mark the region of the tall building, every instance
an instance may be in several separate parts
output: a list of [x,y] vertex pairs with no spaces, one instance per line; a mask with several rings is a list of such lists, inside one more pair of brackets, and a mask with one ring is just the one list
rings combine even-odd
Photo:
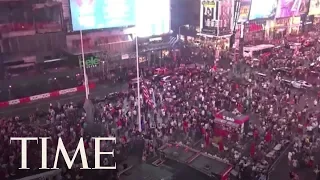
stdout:
[[187,24],[193,26],[199,26],[200,24],[199,20],[200,14],[200,10],[199,12],[200,6],[200,0],[171,0],[171,7],[172,21],[172,25],[173,29],[175,29],[180,26],[182,25],[186,25]]
[[[170,32],[170,0],[147,0],[123,1],[132,4],[124,4],[122,9],[127,12],[127,18],[122,19],[124,23],[117,23],[122,21],[115,20],[117,16],[121,15],[118,8],[111,8],[120,4],[108,4],[103,1],[90,1],[82,0],[90,3],[85,6],[81,6],[81,1],[59,0],[0,0],[0,34],[1,32],[0,44],[1,60],[5,70],[6,74],[14,74],[21,71],[37,70],[50,67],[63,66],[79,66],[79,55],[81,55],[81,44],[80,29],[82,29],[84,53],[88,56],[98,56],[102,63],[96,64],[100,68],[91,68],[100,71],[102,66],[108,65],[108,70],[115,68],[122,67],[128,64],[135,65],[130,54],[135,52],[135,44],[134,39],[136,34],[133,26],[137,26],[138,35],[141,39],[149,42],[148,37],[153,36],[161,36]],[[94,10],[91,15],[101,23],[96,22],[94,27],[80,28],[80,24],[90,25],[93,21],[86,21],[89,12],[87,7],[91,7],[90,2],[95,2]],[[112,14],[114,15],[110,21],[104,20],[105,16]],[[112,25],[103,25],[101,22],[110,22],[114,20]],[[84,13],[84,18],[79,18],[81,13]],[[154,6],[156,6],[158,12],[155,11]],[[103,64],[105,60],[111,61]],[[108,10],[113,12],[103,13]],[[95,8],[104,8],[98,10]],[[150,51],[155,50],[152,47]]]

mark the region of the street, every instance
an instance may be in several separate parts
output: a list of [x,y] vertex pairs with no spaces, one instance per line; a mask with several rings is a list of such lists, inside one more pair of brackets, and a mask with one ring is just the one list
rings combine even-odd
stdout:
[[[85,98],[85,92],[80,92],[72,94],[62,96],[55,98],[45,99],[32,102],[26,104],[22,104],[16,105],[1,109],[0,116],[5,117],[9,117],[17,115],[23,116],[27,116],[31,113],[35,111],[37,109],[47,111],[50,103],[55,104],[59,103],[58,102],[62,105],[70,102],[74,102],[75,103],[83,101]],[[113,84],[107,85],[109,84],[102,85],[104,84],[97,85],[97,87],[90,92],[90,96],[94,98],[97,97],[102,97],[109,93],[125,90],[128,86],[127,83],[120,83],[118,84]]]
[[[59,97],[60,98],[54,98],[42,100],[37,101],[26,104],[21,104],[1,109],[0,116],[11,117],[17,115],[27,116],[33,112],[37,109],[47,111],[50,103],[55,104],[59,103],[62,104],[72,102],[76,103],[85,100],[85,92],[80,92],[76,93]],[[282,156],[277,160],[274,168],[270,175],[270,180],[280,179],[285,180],[289,179],[289,175],[290,169],[288,164],[287,154],[290,148],[282,153]],[[120,83],[116,84],[104,84],[96,85],[98,86],[89,93],[92,98],[98,97],[102,97],[109,93],[119,91],[126,90],[128,87],[127,83]],[[300,102],[294,107],[300,110],[308,103],[311,108],[314,98],[310,95],[306,95],[301,98]],[[231,60],[219,60],[219,67],[225,69],[232,69],[230,64]],[[251,114],[250,117],[251,121],[255,124],[260,124],[259,116],[255,114]],[[313,174],[309,172],[302,173],[303,179],[312,178]],[[293,91],[295,92],[298,90],[294,89]]]

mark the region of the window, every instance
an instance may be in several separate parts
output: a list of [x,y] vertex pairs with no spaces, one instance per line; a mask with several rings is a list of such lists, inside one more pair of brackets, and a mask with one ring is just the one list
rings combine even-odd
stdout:
[[[78,48],[76,49],[81,48],[81,40],[73,40],[72,43],[73,48]],[[88,38],[84,38],[83,40],[83,44],[84,48],[89,48],[90,46],[90,39]]]
[[35,9],[34,10],[34,17],[36,25],[37,31],[44,32],[52,32],[61,31],[62,27],[61,26],[61,6],[58,5],[60,4],[55,4],[57,5],[47,6],[43,6],[45,7],[40,6]]

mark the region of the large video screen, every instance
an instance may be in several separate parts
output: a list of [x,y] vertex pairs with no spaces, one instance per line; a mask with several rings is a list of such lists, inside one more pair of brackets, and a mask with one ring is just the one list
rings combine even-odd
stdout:
[[136,7],[137,15],[136,13],[137,20],[136,29],[139,37],[145,37],[164,34],[169,32],[170,30],[170,0],[136,0]]
[[238,20],[238,22],[246,22],[248,20],[249,16],[250,8],[251,4],[251,0],[242,0],[240,3],[240,12]]
[[258,19],[267,19],[272,18],[275,16],[277,7],[277,0],[252,0],[251,8],[250,13],[249,19],[251,20]]
[[276,13],[276,17],[279,18],[295,16],[299,16],[305,13],[307,13],[309,2],[309,0],[279,0],[279,1]]
[[135,25],[135,0],[70,0],[70,8],[72,24],[73,31],[86,30],[106,28],[121,27]]
[[320,4],[319,0],[311,0],[310,3],[309,11],[309,15],[319,15],[320,13]]

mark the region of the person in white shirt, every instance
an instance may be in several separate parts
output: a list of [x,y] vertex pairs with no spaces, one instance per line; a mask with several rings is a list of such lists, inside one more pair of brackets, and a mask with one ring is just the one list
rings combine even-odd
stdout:
[[311,125],[307,126],[307,131],[310,132],[313,130],[313,126],[309,126]]
[[288,154],[288,162],[290,166],[292,161],[292,156],[293,154],[294,153],[290,152]]
[[312,122],[312,125],[313,129],[318,127],[318,122],[316,120]]
[[292,165],[295,169],[298,165],[298,161],[295,159],[293,159],[292,161]]

